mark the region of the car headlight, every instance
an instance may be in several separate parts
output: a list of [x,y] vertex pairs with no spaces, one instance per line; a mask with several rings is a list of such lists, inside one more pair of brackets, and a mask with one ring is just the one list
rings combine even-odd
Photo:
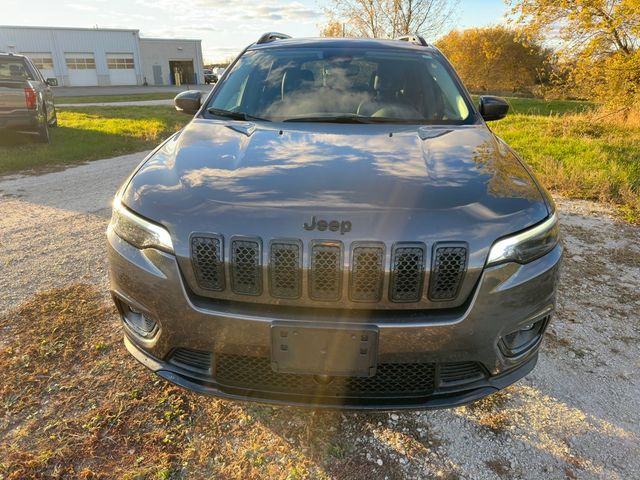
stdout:
[[172,241],[169,232],[163,227],[147,220],[135,214],[124,205],[120,199],[120,195],[116,195],[113,205],[112,217],[110,227],[122,239],[140,249],[149,248],[155,248],[170,253],[174,253]]
[[508,262],[515,262],[523,264],[530,262],[544,255],[553,249],[557,244],[559,240],[559,227],[557,214],[553,213],[549,218],[536,226],[515,235],[498,240],[491,248],[487,262],[487,266]]

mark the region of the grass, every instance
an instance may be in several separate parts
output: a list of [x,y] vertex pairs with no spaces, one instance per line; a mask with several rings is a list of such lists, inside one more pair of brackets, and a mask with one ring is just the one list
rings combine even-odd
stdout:
[[626,122],[605,118],[597,111],[578,114],[570,113],[563,115],[537,115],[515,114],[502,121],[492,123],[492,129],[517,151],[532,168],[543,185],[551,191],[570,198],[593,200],[614,204],[625,219],[635,223],[640,222],[640,124],[632,121]]
[[190,117],[177,112],[171,107],[75,107],[71,109],[64,109],[58,112],[59,127],[50,129],[52,140],[51,145],[35,144],[26,137],[17,136],[4,140],[0,145],[0,175],[24,170],[73,164],[150,149],[179,129],[189,121]]
[[133,94],[111,95],[87,96],[64,96],[56,95],[55,97],[56,103],[61,104],[90,103],[113,102],[120,102],[139,101],[152,100],[173,99],[178,92],[152,92],[154,93]]

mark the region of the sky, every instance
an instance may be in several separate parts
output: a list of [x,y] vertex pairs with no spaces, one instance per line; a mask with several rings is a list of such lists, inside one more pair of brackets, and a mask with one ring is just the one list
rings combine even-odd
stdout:
[[[126,28],[139,29],[141,37],[157,37],[201,39],[205,63],[221,61],[235,55],[266,31],[279,31],[295,37],[317,36],[320,28],[326,21],[323,10],[331,0],[286,0],[278,2],[274,0],[245,1],[193,0],[184,1],[164,0],[28,0],[28,13],[23,0],[2,0],[1,25],[14,25],[73,27]],[[460,0],[455,28],[481,27],[500,23],[506,10],[504,0]]]

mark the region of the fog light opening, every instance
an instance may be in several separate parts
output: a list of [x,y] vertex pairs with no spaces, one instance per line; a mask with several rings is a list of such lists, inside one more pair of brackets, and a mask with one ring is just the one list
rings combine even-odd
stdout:
[[121,302],[123,320],[130,329],[139,336],[143,338],[150,338],[154,336],[158,329],[158,325],[157,322],[135,308]]
[[503,354],[508,357],[514,357],[519,356],[532,349],[539,344],[543,334],[550,319],[550,316],[546,316],[535,322],[522,326],[517,330],[502,337],[499,344]]

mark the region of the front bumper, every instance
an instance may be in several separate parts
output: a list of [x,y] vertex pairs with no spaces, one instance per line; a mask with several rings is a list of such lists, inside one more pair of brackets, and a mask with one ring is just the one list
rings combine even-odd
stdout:
[[[127,305],[156,321],[159,326],[151,338],[142,338],[125,323],[125,342],[132,355],[159,375],[174,383],[193,390],[226,398],[309,406],[326,406],[361,409],[434,408],[450,407],[474,401],[509,385],[530,372],[535,365],[541,337],[517,357],[506,357],[499,346],[501,338],[525,325],[540,321],[546,325],[555,305],[556,287],[562,255],[561,245],[543,257],[527,265],[507,264],[485,269],[469,301],[460,309],[405,312],[376,311],[355,315],[348,311],[327,311],[325,319],[317,308],[313,313],[313,321],[328,326],[366,326],[378,329],[378,364],[392,366],[391,375],[396,375],[398,365],[429,365],[428,369],[418,373],[430,386],[422,390],[373,392],[368,382],[352,383],[363,386],[362,396],[343,382],[344,391],[321,385],[315,389],[305,375],[289,376],[287,380],[268,385],[260,379],[279,375],[269,371],[262,360],[269,358],[271,349],[271,325],[277,321],[309,322],[309,312],[301,313],[301,309],[252,306],[231,302],[217,302],[196,297],[187,290],[174,256],[155,250],[139,250],[122,240],[110,230],[108,234],[111,289],[118,306]],[[241,359],[245,369],[254,371],[253,376],[240,372],[229,381],[223,379],[219,370],[223,358]],[[192,352],[204,363],[199,370],[189,363],[174,361],[177,351]],[[464,376],[452,382],[445,382],[445,372],[464,372]]]

